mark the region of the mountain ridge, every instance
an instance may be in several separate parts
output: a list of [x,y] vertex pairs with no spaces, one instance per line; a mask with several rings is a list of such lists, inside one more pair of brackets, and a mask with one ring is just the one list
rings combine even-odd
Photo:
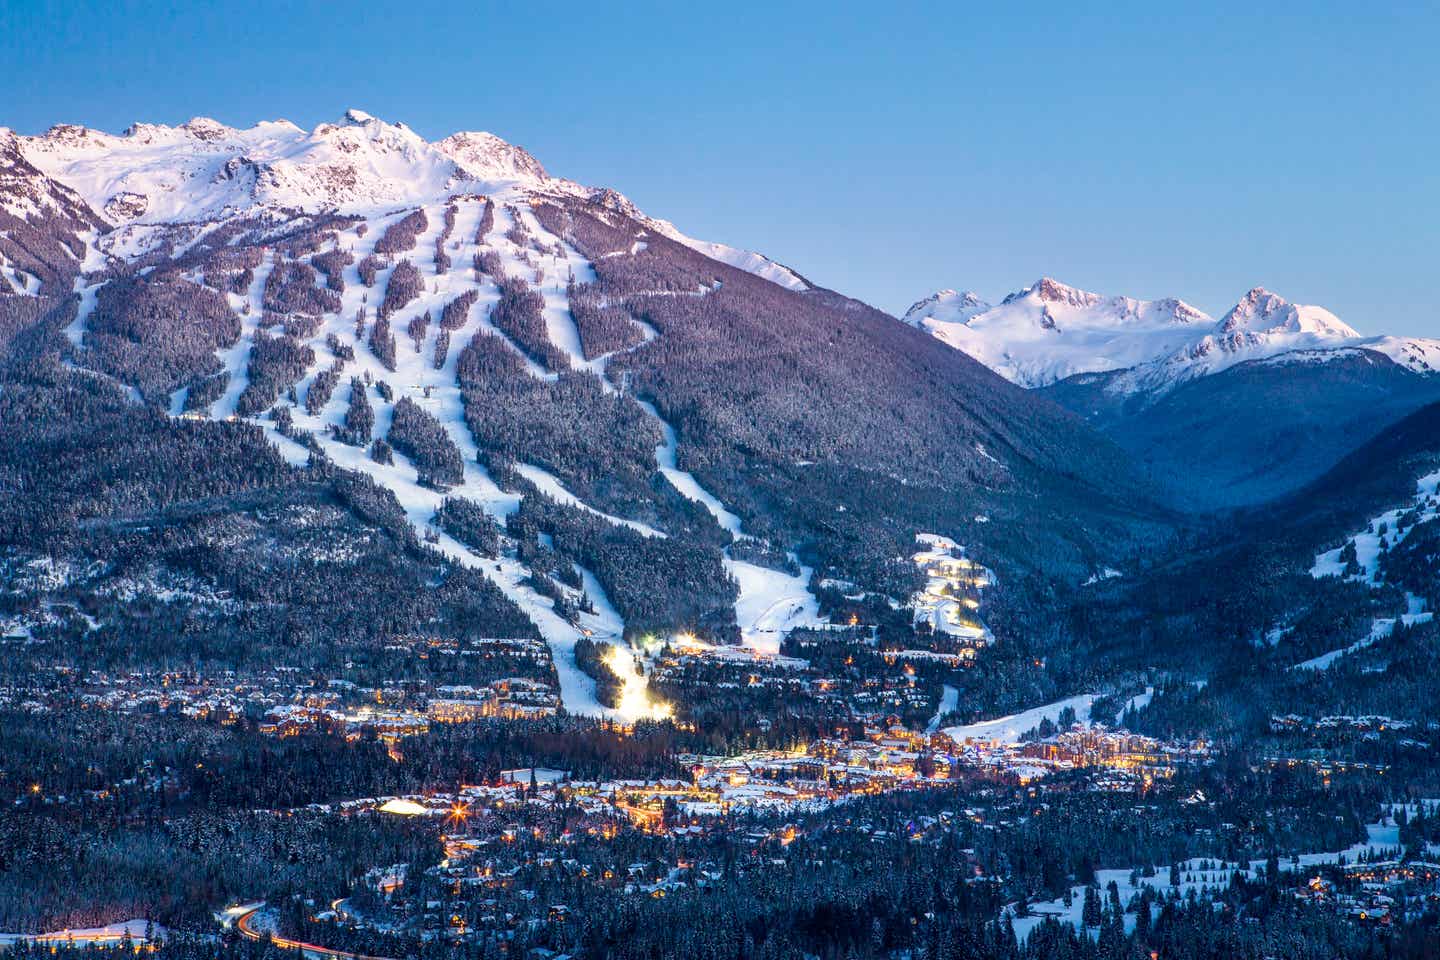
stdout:
[[1099,375],[1110,378],[1105,389],[1114,394],[1159,397],[1187,380],[1220,372],[1236,364],[1298,351],[1373,350],[1422,375],[1440,374],[1440,340],[1383,336],[1366,337],[1324,308],[1291,303],[1260,286],[1252,288],[1218,321],[1176,297],[1151,301],[1090,293],[1047,277],[1007,296],[995,306],[974,295],[942,291],[915,303],[904,315],[905,322],[925,330],[955,348],[971,354],[1011,381],[1030,388],[1047,387],[1074,376]]
[[[509,631],[525,620],[548,644],[563,704],[577,712],[606,713],[575,650],[584,641],[625,646],[676,629],[773,655],[785,631],[843,615],[888,620],[914,590],[913,537],[931,530],[962,539],[1020,591],[1083,575],[1168,534],[1168,517],[1119,449],[1070,413],[885,314],[806,280],[764,256],[691,238],[612,191],[550,176],[536,158],[488,134],[460,134],[431,145],[407,128],[354,111],[308,132],[278,120],[240,131],[200,118],[179,127],[136,125],[123,137],[66,127],[12,144],[27,189],[75,197],[74,214],[48,205],[27,229],[65,239],[44,282],[0,299],[0,316],[18,356],[2,368],[4,408],[19,418],[44,409],[22,449],[0,446],[0,483],[26,490],[54,471],[68,471],[67,488],[98,492],[53,521],[26,515],[22,496],[12,527],[16,548],[87,549],[66,524],[111,511],[116,481],[83,457],[88,415],[62,398],[81,387],[101,398],[131,498],[163,511],[180,488],[161,473],[132,470],[202,437],[185,462],[203,465],[206,446],[266,445],[276,487],[328,483],[362,523],[381,523],[390,541],[486,582],[486,615]],[[832,580],[862,585],[853,596],[815,586]],[[215,478],[216,489],[244,490],[244,478]],[[146,411],[133,426],[122,414],[126,406]]]

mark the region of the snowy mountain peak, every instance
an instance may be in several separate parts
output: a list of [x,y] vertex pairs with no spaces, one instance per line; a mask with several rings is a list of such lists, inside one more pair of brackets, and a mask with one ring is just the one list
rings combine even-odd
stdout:
[[1044,276],[1035,283],[1006,297],[999,305],[992,306],[974,294],[943,290],[913,305],[904,318],[907,323],[928,330],[938,338],[971,355],[1005,377],[1024,386],[1041,386],[1080,372],[1122,369],[1185,347],[1192,338],[1195,324],[1208,329],[1214,321],[1202,312],[1175,298],[1148,301],[1124,297],[1109,297],[1077,288]]
[[[336,121],[321,123],[307,131],[286,120],[264,121],[242,130],[200,115],[176,127],[136,122],[122,136],[63,123],[38,136],[0,138],[39,186],[12,189],[0,202],[9,212],[22,217],[42,206],[87,206],[99,212],[129,238],[157,235],[153,228],[179,224],[199,225],[258,214],[333,211],[348,215],[373,216],[408,206],[442,203],[459,194],[543,193],[591,200],[624,212],[703,254],[799,292],[810,287],[797,273],[757,253],[688,237],[667,222],[645,216],[620,194],[552,177],[531,153],[487,131],[463,131],[431,144],[403,123],[386,121],[352,107]],[[100,221],[92,212],[70,214],[74,222]],[[40,196],[41,188],[68,194],[66,201]]]
[[213,118],[203,117],[194,117],[180,127],[196,139],[207,141],[219,140],[233,133],[231,129]]
[[1032,297],[1045,303],[1060,304],[1081,309],[1097,305],[1104,299],[1101,295],[1082,290],[1065,284],[1049,277],[1043,277],[1025,290],[1006,298],[1006,302],[1026,296]]
[[910,325],[924,328],[926,320],[931,319],[954,323],[965,323],[972,317],[991,309],[991,305],[977,294],[971,291],[958,292],[952,289],[942,289],[912,305],[903,316],[903,320]]
[[[21,139],[8,128],[0,128],[0,212],[24,221],[56,215],[78,227],[100,228],[104,225],[76,192],[49,178],[25,157]],[[0,241],[6,237],[6,232],[0,232]]]
[[1344,338],[1360,338],[1360,334],[1329,311],[1321,307],[1292,304],[1261,286],[1249,290],[1222,320],[1217,329],[1218,334],[1263,336],[1275,334],[1310,334],[1327,337]]
[[586,197],[588,201],[644,224],[659,234],[686,246],[712,259],[728,264],[796,292],[810,290],[810,284],[793,270],[761,254],[687,236],[669,221],[645,215],[626,195],[610,188],[600,188],[587,192]]
[[403,123],[391,123],[381,120],[361,111],[351,109],[346,112],[340,123],[318,124],[308,139],[312,142],[326,141],[352,145],[366,143],[379,150],[420,152],[431,148],[427,142]]
[[258,208],[363,212],[442,198],[468,177],[459,164],[404,125],[388,123],[358,110],[349,110],[339,122],[320,124],[308,132],[287,121],[268,121],[240,130],[206,117],[196,117],[179,126],[136,123],[122,137],[68,125],[54,127],[43,136],[21,138],[22,153],[48,176],[75,189],[93,207],[120,223],[150,224],[206,221],[246,214]]
[[1325,308],[1290,303],[1262,286],[1253,288],[1218,322],[1180,299],[1139,300],[1121,296],[1105,297],[1044,277],[991,307],[974,295],[943,290],[913,305],[903,319],[968,354],[1008,379],[1027,387],[1042,387],[1078,374],[1113,374],[1106,389],[1112,392],[1162,394],[1183,382],[1245,362],[1303,353],[1314,360],[1336,359],[1362,349],[1388,356],[1398,364],[1421,375],[1440,373],[1440,341],[1388,338],[1365,338]]
[[453,134],[435,144],[436,149],[453,159],[471,178],[480,180],[509,179],[544,181],[550,179],[542,164],[527,151],[491,133],[482,131],[470,132],[466,131]]

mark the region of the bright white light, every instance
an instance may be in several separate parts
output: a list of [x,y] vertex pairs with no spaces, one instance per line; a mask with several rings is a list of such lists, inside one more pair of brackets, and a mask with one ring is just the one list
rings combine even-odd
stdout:
[[390,800],[379,808],[380,812],[406,816],[413,816],[428,813],[427,808],[412,801],[400,798]]
[[641,719],[661,720],[673,716],[673,709],[671,705],[652,700],[648,691],[648,678],[641,674],[632,655],[616,646],[611,646],[605,657],[606,665],[622,683],[619,702],[617,710],[622,720],[632,723]]

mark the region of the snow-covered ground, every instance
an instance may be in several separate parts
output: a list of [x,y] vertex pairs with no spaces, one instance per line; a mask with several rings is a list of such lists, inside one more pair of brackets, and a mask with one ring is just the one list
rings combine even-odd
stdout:
[[1019,713],[966,725],[945,728],[942,732],[957,742],[980,741],[998,744],[1011,744],[1019,742],[1022,734],[1034,729],[1045,719],[1055,722],[1063,710],[1068,707],[1074,710],[1078,720],[1085,722],[1097,697],[1093,694],[1084,694],[1030,709]]
[[[253,212],[337,210],[363,218],[365,229],[341,229],[334,246],[351,254],[339,311],[327,315],[307,342],[316,360],[294,388],[301,403],[290,407],[291,420],[337,465],[366,475],[394,493],[414,530],[449,559],[481,571],[534,621],[553,652],[565,707],[575,713],[612,714],[595,700],[594,683],[574,666],[573,648],[583,630],[619,645],[625,628],[593,575],[583,573],[596,612],[571,624],[527,584],[530,571],[512,555],[483,559],[430,524],[445,496],[470,499],[501,522],[519,507],[520,494],[501,488],[485,469],[467,423],[455,370],[464,347],[479,330],[498,335],[537,379],[554,380],[557,375],[541,367],[487,320],[500,291],[492,280],[469,268],[481,245],[499,255],[505,273],[522,277],[542,295],[546,332],[574,369],[594,372],[612,393],[620,389],[606,377],[606,357],[586,360],[568,301],[568,283],[594,281],[594,268],[571,244],[547,231],[530,208],[532,197],[591,198],[590,188],[549,176],[529,154],[489,134],[466,132],[431,145],[407,128],[351,110],[342,121],[306,131],[282,120],[239,131],[202,117],[175,128],[140,123],[122,137],[71,126],[21,140],[21,149],[32,162],[120,223],[101,239],[87,234],[86,270],[100,269],[108,256],[134,258],[169,241],[182,249],[194,244],[211,224]],[[415,465],[397,451],[391,464],[376,463],[366,449],[342,443],[331,432],[344,421],[353,377],[389,384],[393,402],[367,390],[374,414],[374,438],[387,436],[398,400],[406,397],[434,416],[463,456],[463,479],[446,493],[421,485]],[[726,556],[725,565],[741,587],[735,611],[747,646],[774,654],[787,630],[821,622],[806,567],[796,577]],[[357,267],[391,225],[418,207],[428,222],[412,249],[393,259],[410,259],[422,274],[422,293],[390,319],[396,342],[396,370],[385,369],[355,325],[363,309],[372,323],[394,266],[387,261],[370,288],[361,283]],[[263,307],[264,286],[280,255],[268,249],[247,291],[226,297],[242,321],[240,338],[217,356],[229,379],[222,394],[202,416],[236,418],[255,336],[268,320]],[[673,226],[643,215],[617,193],[604,200],[683,244],[796,291],[807,286],[798,276],[762,256],[683,236]],[[641,404],[663,430],[656,466],[681,494],[704,505],[730,534],[744,539],[740,518],[678,464],[676,433],[651,404]],[[662,530],[596,509],[566,489],[560,478],[536,464],[521,464],[517,472],[554,499],[649,536],[665,536]],[[433,366],[441,309],[472,290],[478,296],[439,369]],[[318,377],[337,361],[327,337],[354,350],[329,398],[312,415],[303,406]],[[311,456],[305,445],[281,434],[268,415],[251,417],[290,464],[304,465]],[[81,346],[99,287],[77,284],[80,313],[65,332],[72,345]],[[444,246],[452,266],[437,276],[434,252],[452,202],[458,215]],[[428,311],[432,320],[417,349],[405,332],[408,320]],[[476,241],[486,195],[494,202],[495,225]],[[183,388],[169,397],[169,413],[181,416],[189,392]],[[507,235],[514,226],[529,234],[519,245]],[[659,334],[642,324],[646,344]]]
[[229,376],[226,387],[220,398],[210,408],[210,415],[216,419],[228,419],[235,415],[239,398],[248,385],[248,364],[256,333],[264,315],[263,294],[265,283],[274,267],[274,253],[266,253],[261,265],[255,272],[252,282],[245,295],[227,294],[231,308],[241,315],[241,334],[236,343],[220,354],[222,368]]
[[390,123],[353,108],[336,121],[305,130],[286,120],[265,121],[241,130],[201,116],[177,126],[137,123],[121,135],[64,124],[41,135],[14,138],[23,156],[45,174],[75,191],[95,210],[120,226],[109,238],[116,256],[135,256],[156,239],[155,226],[204,223],[261,210],[337,211],[374,218],[397,208],[437,202],[448,196],[530,191],[574,198],[604,197],[602,201],[700,253],[795,291],[809,289],[799,275],[762,255],[685,235],[668,222],[647,216],[623,195],[548,175],[541,164],[525,150],[485,131],[460,132],[430,143],[402,123]]
[[1416,492],[1411,502],[1381,514],[1368,522],[1365,529],[1354,534],[1341,546],[1317,555],[1310,572],[1313,577],[1344,576],[1345,565],[1339,558],[1346,545],[1353,543],[1361,573],[1354,578],[1376,585],[1379,572],[1380,541],[1383,536],[1391,546],[1401,543],[1416,524],[1402,527],[1399,523],[1403,515],[1412,510],[1418,511],[1419,518],[1416,523],[1431,519],[1440,514],[1436,501],[1440,494],[1440,470],[1418,478]]
[[[784,635],[795,628],[821,625],[826,622],[820,615],[818,601],[809,588],[812,569],[801,564],[799,575],[794,575],[730,557],[727,551],[724,564],[739,586],[736,615],[743,643],[751,649],[772,656],[778,654]],[[678,444],[676,431],[660,414],[652,403],[640,399],[639,404],[658,424],[662,432],[662,443],[656,447],[656,466],[681,495],[704,506],[720,526],[738,539],[746,538],[740,517],[726,507],[720,499],[705,489],[691,473],[678,468]],[[799,564],[793,554],[790,559]]]
[[[444,223],[444,203],[425,207],[428,227],[407,256],[421,268],[425,290],[391,321],[396,333],[396,371],[387,371],[365,341],[355,338],[354,316],[387,284],[391,268],[383,269],[373,289],[363,286],[355,263],[346,268],[341,310],[325,316],[319,331],[306,342],[316,353],[316,363],[296,388],[303,401],[318,375],[336,360],[326,342],[327,334],[352,347],[355,355],[326,404],[312,416],[301,406],[290,408],[295,427],[309,431],[326,455],[340,466],[365,474],[394,493],[418,535],[434,537],[433,546],[452,561],[480,570],[534,621],[553,652],[563,706],[572,713],[615,716],[595,698],[595,682],[575,666],[573,648],[584,629],[618,639],[624,629],[598,582],[589,575],[585,586],[599,614],[581,616],[579,626],[557,615],[552,601],[528,587],[529,570],[511,556],[492,561],[478,557],[453,538],[431,527],[433,515],[447,495],[472,500],[501,521],[518,507],[520,496],[499,487],[478,460],[479,452],[464,420],[464,403],[455,374],[459,356],[473,334],[489,325],[482,319],[499,294],[493,282],[476,280],[468,265],[478,248],[474,241],[483,209],[482,200],[458,199],[457,225],[445,250],[456,266],[441,276],[434,276],[433,249]],[[350,377],[389,382],[396,402],[406,396],[436,418],[463,456],[463,482],[444,493],[420,484],[416,467],[397,451],[392,465],[376,463],[365,450],[333,439],[329,427],[343,422],[348,405]],[[263,312],[260,300],[272,261],[268,255],[246,295],[232,298],[232,307],[241,313],[248,305],[241,340],[221,358],[231,377],[227,391],[209,410],[213,418],[231,417],[245,384],[250,345]],[[440,370],[432,364],[442,307],[470,289],[480,294],[463,327],[452,332],[450,348]],[[537,467],[523,467],[521,472],[552,496],[613,522],[626,523],[651,535],[659,532],[593,509],[566,490],[559,480]],[[339,242],[358,261],[370,252],[388,224],[406,213],[403,209],[372,221],[363,237],[352,231],[341,235]],[[291,463],[304,464],[310,455],[302,445],[280,435],[270,419],[262,416],[254,419]],[[489,238],[509,271],[529,273],[513,244],[493,232]],[[393,417],[394,405],[371,392],[376,437],[385,437]],[[407,319],[428,310],[433,320],[418,351],[403,330]],[[527,366],[537,377],[545,374],[531,363]]]
[[1293,669],[1312,670],[1326,670],[1343,656],[1363,650],[1392,635],[1398,622],[1402,622],[1407,626],[1427,622],[1433,618],[1433,612],[1426,611],[1424,600],[1407,592],[1407,611],[1398,618],[1379,618],[1374,620],[1370,631],[1366,636],[1345,647],[1333,650],[1295,665]]
[[662,432],[662,443],[656,447],[656,460],[658,468],[667,479],[683,496],[704,506],[722,528],[735,536],[743,536],[740,517],[727,509],[719,499],[704,489],[692,474],[678,468],[678,440],[673,426],[666,421],[651,402],[637,398],[637,403],[656,421]]
[[[1155,876],[1142,876],[1132,885],[1130,869],[1104,869],[1095,871],[1102,899],[1111,881],[1117,885],[1121,904],[1126,905],[1143,887],[1163,896],[1173,891],[1183,897],[1193,890],[1197,893],[1220,890],[1229,886],[1233,874],[1237,872],[1254,881],[1263,871],[1266,861],[1228,862],[1215,858],[1196,858],[1179,863],[1180,884],[1170,884],[1170,864],[1152,864]],[[1341,861],[1354,864],[1363,854],[1375,859],[1393,856],[1399,849],[1399,829],[1392,809],[1380,822],[1366,825],[1367,839],[1340,851],[1308,853],[1279,859],[1280,872],[1293,872]],[[1062,899],[1030,904],[1030,916],[1014,917],[1012,922],[1018,938],[1023,941],[1034,928],[1050,917],[1081,929],[1085,887],[1076,885],[1071,891],[1072,903],[1068,908]],[[1124,921],[1127,932],[1133,931],[1136,919],[1134,913],[1126,913]],[[1013,905],[1006,908],[1008,914],[1013,914]],[[1208,862],[1208,870],[1201,866]]]
[[[1364,529],[1352,535],[1340,546],[1317,555],[1310,571],[1313,578],[1345,577],[1347,565],[1340,557],[1353,544],[1358,571],[1349,575],[1349,579],[1377,587],[1383,584],[1380,566],[1381,553],[1402,542],[1417,525],[1440,516],[1440,470],[1418,478],[1415,496],[1410,503],[1383,513],[1369,521]],[[1365,649],[1390,636],[1399,622],[1409,626],[1430,621],[1435,612],[1426,610],[1424,599],[1407,592],[1407,610],[1397,618],[1379,618],[1373,621],[1369,634],[1352,643],[1295,665],[1295,669],[1326,670],[1343,656]],[[1283,636],[1283,627],[1270,631],[1278,638]],[[1408,515],[1413,515],[1410,524],[1401,523]]]
[[947,684],[942,686],[942,694],[938,702],[936,712],[927,725],[926,732],[933,733],[938,730],[944,717],[958,708],[959,693],[958,689]]
[[801,564],[799,574],[795,575],[726,557],[724,565],[740,586],[735,612],[744,645],[769,656],[777,655],[785,635],[796,628],[819,626],[826,622],[820,617],[818,601],[808,587],[813,570]]

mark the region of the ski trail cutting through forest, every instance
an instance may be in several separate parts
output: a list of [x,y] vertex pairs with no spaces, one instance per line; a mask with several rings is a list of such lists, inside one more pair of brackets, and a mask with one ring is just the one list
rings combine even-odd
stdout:
[[[1352,534],[1342,546],[1319,554],[1309,571],[1313,578],[1335,577],[1362,582],[1376,590],[1385,584],[1381,562],[1382,555],[1401,544],[1415,528],[1440,516],[1440,470],[1418,478],[1412,500],[1403,506],[1389,510],[1368,521],[1364,530]],[[1398,617],[1374,618],[1368,634],[1348,645],[1295,664],[1291,670],[1327,670],[1340,658],[1368,648],[1394,634],[1398,623],[1409,627],[1434,620],[1434,612],[1428,610],[1425,599],[1405,590],[1406,611]]]
[[[443,228],[445,205],[426,205],[427,227],[410,250],[393,260],[409,259],[422,269],[423,293],[390,318],[396,341],[396,370],[388,370],[374,353],[366,336],[357,336],[355,318],[365,308],[370,330],[394,266],[389,263],[378,272],[373,288],[362,284],[357,264],[372,252],[387,227],[411,211],[401,211],[369,223],[364,237],[348,231],[336,243],[354,258],[341,272],[345,283],[340,310],[324,315],[319,329],[305,341],[316,357],[297,384],[297,394],[307,396],[318,376],[339,358],[327,342],[330,336],[353,352],[328,400],[312,415],[301,405],[289,408],[295,428],[307,431],[320,451],[337,466],[366,476],[393,493],[415,534],[448,560],[480,572],[531,620],[551,650],[563,709],[573,714],[618,718],[618,712],[599,703],[595,681],[577,668],[573,649],[584,632],[619,637],[624,627],[594,574],[582,571],[582,582],[596,612],[579,614],[580,627],[555,613],[554,602],[529,586],[531,570],[512,556],[485,559],[431,524],[436,511],[447,496],[469,498],[501,522],[518,508],[521,497],[497,485],[479,460],[480,452],[464,418],[464,399],[457,380],[458,359],[472,336],[481,331],[499,334],[484,318],[499,295],[494,284],[471,279],[470,263],[480,247],[473,241],[483,210],[483,201],[457,201],[457,223],[446,246],[454,264],[443,275],[434,275],[434,246]],[[372,437],[384,438],[393,422],[395,402],[408,397],[436,419],[461,453],[463,481],[444,492],[420,484],[416,466],[397,450],[390,465],[373,460],[366,447],[341,442],[330,429],[344,423],[352,377],[360,377],[374,414]],[[244,374],[263,313],[264,285],[276,262],[269,252],[245,297],[231,299],[232,310],[249,306],[239,341],[220,356],[232,380],[209,414],[216,419],[231,418],[248,379]],[[450,347],[438,371],[433,362],[440,310],[454,298],[473,289],[478,294],[461,327],[450,332]],[[245,419],[262,428],[285,460],[301,467],[311,458],[308,448],[283,434],[267,414]],[[406,332],[408,320],[429,310],[432,320],[418,351]],[[394,402],[384,400],[372,386],[382,380],[390,385]],[[527,359],[527,369],[542,379],[554,379]],[[502,339],[518,356],[524,353],[501,334]],[[594,511],[613,523],[622,521]],[[569,599],[580,602],[580,590]]]
[[227,385],[221,396],[211,407],[210,414],[214,419],[225,420],[235,416],[239,399],[248,384],[248,364],[256,333],[259,329],[264,313],[263,300],[265,285],[274,266],[275,254],[267,249],[260,267],[256,271],[249,289],[239,303],[234,302],[236,295],[227,293],[232,310],[249,309],[242,313],[242,331],[235,344],[220,353],[223,370],[229,374]]
[[[762,654],[777,655],[784,635],[797,627],[825,624],[819,613],[819,603],[808,587],[813,570],[800,564],[792,552],[787,558],[800,569],[795,575],[734,558],[729,547],[723,551],[725,567],[739,587],[735,610],[743,645]],[[702,485],[693,474],[678,467],[678,434],[652,401],[631,396],[661,430],[663,442],[654,449],[657,469],[682,496],[705,507],[719,525],[737,540],[753,539],[743,529],[742,519]],[[544,229],[532,214],[521,218],[530,234],[549,245],[558,245],[565,254],[566,270],[584,283],[595,277],[594,268],[567,243]],[[577,335],[573,348],[567,351],[572,365],[595,372],[608,391],[619,391],[609,377],[606,363],[613,353],[589,362],[583,360]],[[641,343],[616,353],[631,352],[653,341],[658,334],[648,323],[641,328],[646,335]]]

